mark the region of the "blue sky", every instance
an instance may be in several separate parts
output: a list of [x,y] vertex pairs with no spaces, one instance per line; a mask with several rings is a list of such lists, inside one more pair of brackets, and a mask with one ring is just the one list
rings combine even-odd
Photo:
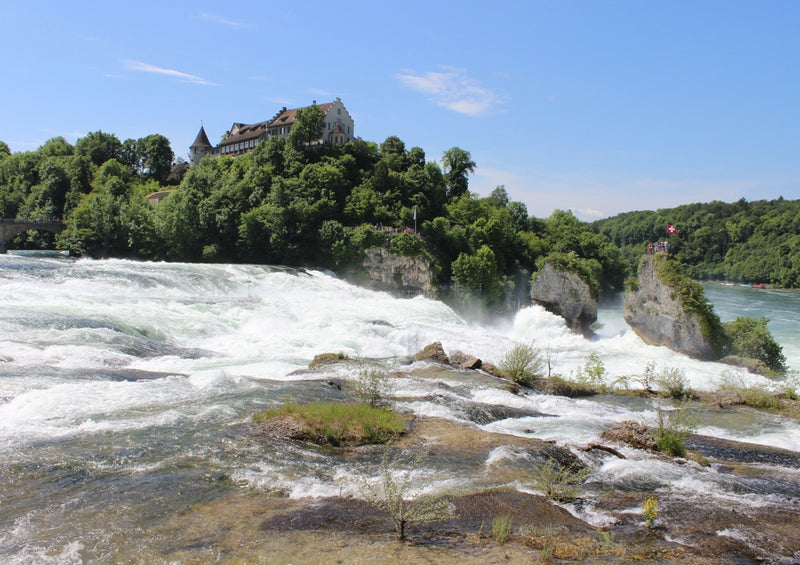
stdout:
[[73,142],[90,131],[103,130],[124,139],[159,133],[169,138],[176,155],[184,157],[202,123],[213,142],[236,122],[254,123],[271,118],[282,106],[295,107],[341,98],[355,120],[355,135],[379,143],[392,134],[436,159],[454,145],[470,152],[477,165],[469,189],[483,196],[500,184],[534,216],[547,218],[554,209],[570,210],[586,221],[630,210],[656,209],[694,202],[800,198],[800,1],[532,1],[274,2],[54,2],[0,1],[0,46],[4,60],[0,93],[0,137],[14,152],[33,150],[56,135]]

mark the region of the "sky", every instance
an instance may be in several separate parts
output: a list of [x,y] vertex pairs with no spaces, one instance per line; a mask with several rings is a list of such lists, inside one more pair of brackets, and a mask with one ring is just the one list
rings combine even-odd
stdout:
[[0,138],[15,152],[32,151],[57,135],[72,143],[93,130],[113,133],[121,140],[158,133],[168,137],[176,156],[188,160],[188,149],[202,125],[214,143],[236,122],[255,123],[272,118],[282,107],[296,108],[340,98],[355,121],[355,135],[378,144],[393,135],[437,161],[452,146],[468,151],[477,166],[470,178],[470,191],[483,197],[502,184],[512,200],[524,202],[530,215],[545,219],[555,210],[569,210],[586,222],[633,210],[653,210],[697,202],[800,198],[800,1],[631,0],[357,1],[119,2],[0,0],[0,50],[3,62],[0,86]]

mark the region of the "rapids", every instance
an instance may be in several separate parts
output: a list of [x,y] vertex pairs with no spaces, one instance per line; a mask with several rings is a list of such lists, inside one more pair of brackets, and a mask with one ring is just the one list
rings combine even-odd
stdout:
[[[351,285],[326,272],[251,265],[206,265],[75,259],[0,254],[0,560],[7,563],[100,561],[136,559],[121,549],[120,536],[135,535],[145,544],[155,523],[238,490],[278,493],[296,499],[359,495],[359,485],[379,474],[374,450],[345,455],[304,445],[271,446],[242,440],[232,430],[257,411],[286,400],[341,399],[345,394],[327,383],[355,376],[347,364],[316,371],[305,370],[316,353],[332,352],[381,361],[389,377],[390,394],[397,408],[513,438],[534,436],[576,449],[596,440],[609,425],[629,419],[652,423],[656,417],[653,401],[609,396],[576,400],[528,392],[516,395],[487,378],[442,371],[430,378],[431,366],[411,362],[412,355],[433,341],[441,341],[447,352],[461,350],[496,364],[514,343],[533,341],[548,352],[557,373],[571,375],[595,352],[602,358],[609,384],[621,376],[639,376],[647,363],[683,369],[693,390],[713,390],[731,367],[689,359],[664,348],[645,345],[623,322],[620,301],[601,306],[597,336],[587,340],[568,331],[562,320],[533,305],[506,319],[470,323],[442,303],[424,298],[400,299]],[[690,465],[680,467],[627,449],[628,459],[586,460],[595,470],[588,484],[603,482],[634,491],[646,488],[748,507],[798,504],[798,470],[778,461],[766,461],[774,489],[751,477],[733,477]],[[502,444],[485,456],[428,460],[420,471],[431,489],[476,489],[496,484],[527,489],[522,470],[530,455]],[[794,322],[800,312],[798,294],[708,285],[707,292],[724,321],[742,315],[767,315],[792,369],[800,368],[800,355]],[[702,418],[698,434],[796,451],[800,443],[798,422],[756,412]],[[614,520],[591,501],[571,511],[593,525],[602,525]],[[734,371],[742,382],[781,386],[780,382]],[[512,418],[491,417],[504,409],[514,409]]]

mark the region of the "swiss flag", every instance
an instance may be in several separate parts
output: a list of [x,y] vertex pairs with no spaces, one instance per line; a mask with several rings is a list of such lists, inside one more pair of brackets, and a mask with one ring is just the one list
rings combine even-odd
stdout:
[[677,230],[673,224],[668,223],[667,228],[667,233],[668,235],[672,235],[677,233]]

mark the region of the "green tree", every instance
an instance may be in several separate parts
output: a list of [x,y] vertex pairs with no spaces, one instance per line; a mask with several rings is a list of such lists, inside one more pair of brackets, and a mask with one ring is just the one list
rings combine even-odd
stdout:
[[139,159],[140,173],[148,179],[156,180],[160,183],[164,183],[171,170],[174,154],[172,150],[168,139],[162,135],[158,134],[153,134],[137,140],[136,146]]
[[447,189],[447,196],[448,200],[461,196],[467,193],[468,189],[468,173],[473,173],[476,166],[476,162],[472,161],[470,153],[457,147],[454,147],[444,152],[442,161]]
[[292,126],[288,138],[289,144],[293,146],[296,150],[301,150],[305,147],[316,142],[321,139],[324,131],[325,120],[325,116],[320,107],[315,104],[314,105],[296,110],[296,121]]
[[465,297],[472,296],[479,298],[489,303],[498,301],[502,293],[503,285],[498,275],[495,254],[489,246],[483,245],[473,254],[461,253],[452,264],[452,275],[455,282],[462,287]]
[[85,137],[78,139],[75,145],[75,153],[79,155],[86,155],[98,167],[110,159],[118,159],[122,157],[123,152],[122,142],[114,135],[99,131],[89,133]]
[[0,140],[0,161],[6,157],[11,155],[11,151],[9,146],[5,142]]

